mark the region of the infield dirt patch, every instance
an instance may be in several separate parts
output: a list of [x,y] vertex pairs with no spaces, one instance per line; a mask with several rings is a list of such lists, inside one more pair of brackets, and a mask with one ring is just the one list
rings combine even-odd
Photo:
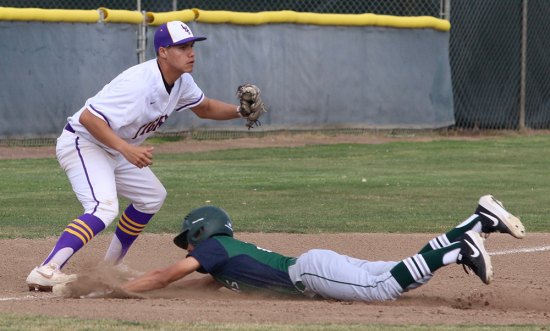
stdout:
[[[396,141],[430,141],[438,139],[449,139],[470,140],[481,139],[485,137],[478,134],[458,135],[442,135],[435,133],[390,135],[373,132],[366,132],[363,134],[340,134],[330,135],[312,132],[314,133],[300,133],[294,134],[274,133],[261,137],[227,139],[211,140],[201,140],[185,139],[180,141],[155,144],[154,154],[163,153],[181,153],[243,148],[288,147],[295,147],[309,145],[346,143],[369,144],[378,144]],[[55,146],[29,147],[12,147],[0,145],[0,159],[39,158],[55,157]],[[144,145],[148,145],[146,140]]]
[[[439,271],[427,285],[407,293],[396,301],[379,303],[341,302],[330,300],[288,299],[241,295],[224,289],[216,292],[199,293],[184,289],[176,282],[165,289],[147,293],[144,299],[69,299],[57,297],[50,293],[29,292],[24,280],[30,271],[54,245],[57,238],[0,240],[0,248],[5,258],[0,268],[0,277],[3,286],[0,290],[0,311],[21,314],[36,314],[61,317],[67,316],[96,319],[104,318],[137,321],[223,322],[246,323],[343,323],[442,324],[550,324],[550,253],[547,249],[550,238],[548,234],[529,233],[522,241],[503,234],[492,234],[486,242],[487,250],[499,254],[492,257],[496,277],[491,285],[485,285],[474,275],[467,275],[459,265],[451,265]],[[311,248],[327,248],[355,257],[373,260],[398,260],[414,253],[435,235],[425,234],[327,234],[317,235],[289,234],[237,233],[236,237],[288,255],[297,255]],[[130,266],[143,271],[165,266],[185,256],[185,252],[172,244],[172,235],[143,234],[138,239],[125,260]],[[101,261],[110,240],[111,234],[101,234],[73,257],[64,270],[70,273],[82,273],[90,270]],[[535,250],[545,246],[547,250]]]

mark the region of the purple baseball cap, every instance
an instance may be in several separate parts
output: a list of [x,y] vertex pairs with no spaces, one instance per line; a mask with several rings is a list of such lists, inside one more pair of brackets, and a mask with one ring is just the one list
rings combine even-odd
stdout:
[[195,37],[190,29],[187,25],[180,21],[173,21],[162,24],[155,32],[154,41],[155,50],[158,54],[158,49],[161,47],[165,47],[177,45],[181,45],[186,43],[191,42],[206,40],[206,37]]

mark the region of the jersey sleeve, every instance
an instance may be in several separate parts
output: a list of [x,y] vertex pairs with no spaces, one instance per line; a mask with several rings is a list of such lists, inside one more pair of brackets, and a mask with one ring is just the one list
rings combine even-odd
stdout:
[[134,110],[140,109],[145,102],[146,95],[139,86],[135,86],[135,82],[123,79],[113,81],[107,85],[97,94],[93,97],[87,100],[86,107],[92,114],[105,120],[111,129],[116,130],[136,120],[139,113]]
[[177,112],[181,111],[185,109],[191,108],[199,104],[203,101],[205,97],[203,92],[198,86],[195,82],[191,75],[186,73],[182,77],[182,84],[181,88],[183,92],[181,94],[175,109]]
[[200,263],[202,271],[209,273],[212,273],[221,268],[226,264],[229,258],[228,254],[224,247],[216,240],[212,238],[209,238],[201,243],[191,252],[187,255],[194,257]]

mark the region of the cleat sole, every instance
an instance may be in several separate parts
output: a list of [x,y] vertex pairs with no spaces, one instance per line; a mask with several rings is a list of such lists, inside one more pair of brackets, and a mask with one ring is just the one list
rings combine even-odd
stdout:
[[53,286],[45,286],[37,284],[28,284],[29,291],[40,292],[52,292],[52,290]]

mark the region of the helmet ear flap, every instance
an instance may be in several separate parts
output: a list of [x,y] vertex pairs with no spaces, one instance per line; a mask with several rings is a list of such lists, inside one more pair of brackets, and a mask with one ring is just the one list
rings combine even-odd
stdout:
[[202,226],[190,236],[192,237],[187,239],[189,239],[188,241],[192,242],[194,241],[196,242],[201,240],[205,229],[204,226]]

